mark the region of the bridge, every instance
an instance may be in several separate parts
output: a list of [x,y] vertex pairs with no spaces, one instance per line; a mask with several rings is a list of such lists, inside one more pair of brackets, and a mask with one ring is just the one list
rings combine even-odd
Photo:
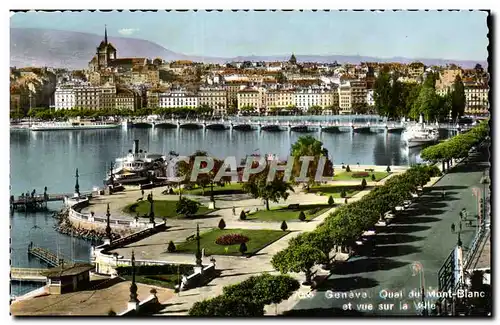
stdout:
[[[253,131],[251,130],[265,131],[314,132],[314,131],[331,133],[344,132],[371,132],[386,131],[390,133],[400,133],[412,124],[397,122],[381,122],[377,121],[371,122],[359,122],[335,120],[327,121],[314,121],[316,122],[304,121],[256,120],[248,119],[217,120],[189,119],[171,119],[158,120],[138,119],[129,121],[128,125],[133,127],[154,128],[172,128],[226,130]],[[461,130],[469,128],[469,126],[445,123],[431,125],[435,128],[450,130]]]
[[10,280],[13,281],[20,282],[24,281],[31,282],[46,282],[47,278],[41,274],[42,272],[47,271],[47,269],[35,268],[23,268],[11,267],[10,270]]

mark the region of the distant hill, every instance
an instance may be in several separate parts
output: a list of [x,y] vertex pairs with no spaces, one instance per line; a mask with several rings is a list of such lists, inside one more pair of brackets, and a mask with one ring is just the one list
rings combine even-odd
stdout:
[[[10,28],[10,65],[19,67],[28,66],[46,66],[62,68],[79,69],[86,68],[88,63],[96,52],[96,48],[103,39],[102,35],[69,31],[23,28]],[[109,41],[117,48],[118,57],[140,57],[153,58],[160,57],[167,61],[176,60],[189,60],[216,63],[222,63],[232,61],[281,61],[288,60],[290,56],[241,56],[233,58],[225,58],[194,56],[189,56],[171,51],[153,42],[141,39],[118,37],[109,37]],[[324,56],[316,55],[296,55],[297,60],[301,62],[328,62],[351,63],[355,64],[361,62],[396,62],[407,63],[415,61],[420,61],[427,65],[444,65],[448,63],[453,63],[468,68],[474,67],[476,63],[480,63],[483,67],[487,67],[487,61],[470,61],[435,59],[413,59],[400,57],[390,58],[380,58],[365,56],[333,55]]]

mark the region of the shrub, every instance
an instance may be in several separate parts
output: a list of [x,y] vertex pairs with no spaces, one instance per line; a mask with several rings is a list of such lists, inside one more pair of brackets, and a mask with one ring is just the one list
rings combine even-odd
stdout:
[[303,211],[302,210],[299,214],[298,219],[301,221],[305,221],[306,217]]
[[363,178],[361,182],[361,187],[362,189],[366,188],[367,184],[366,179]]
[[346,172],[351,172],[350,166],[348,164],[346,167]]
[[370,174],[367,172],[356,172],[352,173],[351,177],[356,178],[360,178],[369,177]]
[[387,173],[390,173],[391,171],[391,170],[390,166],[387,166],[387,170],[386,168]]
[[189,216],[193,215],[198,211],[199,207],[199,203],[195,201],[185,198],[181,198],[176,204],[176,213],[187,216]]
[[226,225],[224,219],[222,219],[219,221],[218,228],[222,230],[225,229]]
[[176,247],[174,243],[172,242],[174,241],[170,241],[167,248],[167,251],[171,253],[176,251]]
[[242,242],[240,245],[239,250],[242,255],[244,255],[245,254],[247,250],[247,246],[246,246],[245,242]]
[[376,181],[376,178],[374,174],[371,175],[371,180],[374,181]]
[[168,192],[171,196],[172,195],[175,194],[173,189],[171,187]]
[[321,207],[317,207],[317,208],[312,209],[308,211],[309,216],[310,215],[313,215],[320,211],[322,209]]
[[223,316],[228,317],[247,317],[264,316],[264,307],[262,303],[249,300],[245,297],[240,297],[236,298],[232,297],[228,297],[224,295],[221,295],[214,298],[196,302],[189,311],[190,316],[206,317],[213,316],[219,317]]
[[240,220],[246,220],[247,217],[245,212],[243,209],[240,214]]
[[328,199],[328,205],[332,206],[334,204],[334,200],[332,196],[330,195]]
[[219,245],[230,245],[239,244],[247,242],[249,238],[241,234],[227,234],[218,237],[215,242]]
[[[173,264],[166,264],[162,265],[143,265],[135,266],[136,275],[151,275],[178,274],[178,267],[181,274],[191,274],[193,269],[192,265],[180,264],[181,265]],[[118,266],[116,269],[118,275],[132,275],[132,266]]]
[[286,231],[288,228],[286,221],[283,221],[280,228],[284,231]]
[[341,198],[343,198],[347,197],[347,193],[345,189],[342,189],[341,194],[340,193]]

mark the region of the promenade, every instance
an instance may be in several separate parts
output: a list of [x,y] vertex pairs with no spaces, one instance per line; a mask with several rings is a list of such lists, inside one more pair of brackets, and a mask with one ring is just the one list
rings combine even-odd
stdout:
[[[291,298],[289,303],[293,304],[295,299],[294,315],[340,315],[345,314],[390,315],[417,315],[421,312],[416,309],[414,303],[420,302],[422,298],[408,298],[411,290],[419,291],[423,285],[428,292],[437,289],[438,282],[437,273],[457,242],[457,234],[451,232],[450,226],[454,222],[458,231],[459,225],[459,214],[462,208],[466,208],[469,214],[475,215],[477,211],[477,200],[472,191],[474,187],[483,187],[479,183],[484,171],[488,166],[488,155],[484,152],[471,156],[467,163],[458,165],[436,183],[431,192],[425,194],[395,220],[394,224],[375,236],[376,249],[359,257],[353,257],[342,265],[338,265],[324,283],[313,293],[313,298],[303,299]],[[464,225],[460,236],[466,253],[474,236],[476,224],[473,220],[473,228]],[[354,292],[353,298],[339,299],[328,297],[328,290],[335,292]],[[400,303],[408,303],[408,311],[400,310]],[[356,298],[356,294],[366,294],[366,298]],[[442,198],[440,193],[446,190],[446,197]],[[368,304],[372,304],[373,310],[367,310]],[[382,307],[393,309],[379,310],[379,303]],[[351,303],[350,311],[346,306]]]

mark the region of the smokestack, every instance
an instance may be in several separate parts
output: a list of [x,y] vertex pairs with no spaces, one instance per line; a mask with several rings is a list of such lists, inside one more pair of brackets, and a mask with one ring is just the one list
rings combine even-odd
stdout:
[[136,156],[139,152],[139,140],[134,140],[133,151],[135,155],[136,153]]

